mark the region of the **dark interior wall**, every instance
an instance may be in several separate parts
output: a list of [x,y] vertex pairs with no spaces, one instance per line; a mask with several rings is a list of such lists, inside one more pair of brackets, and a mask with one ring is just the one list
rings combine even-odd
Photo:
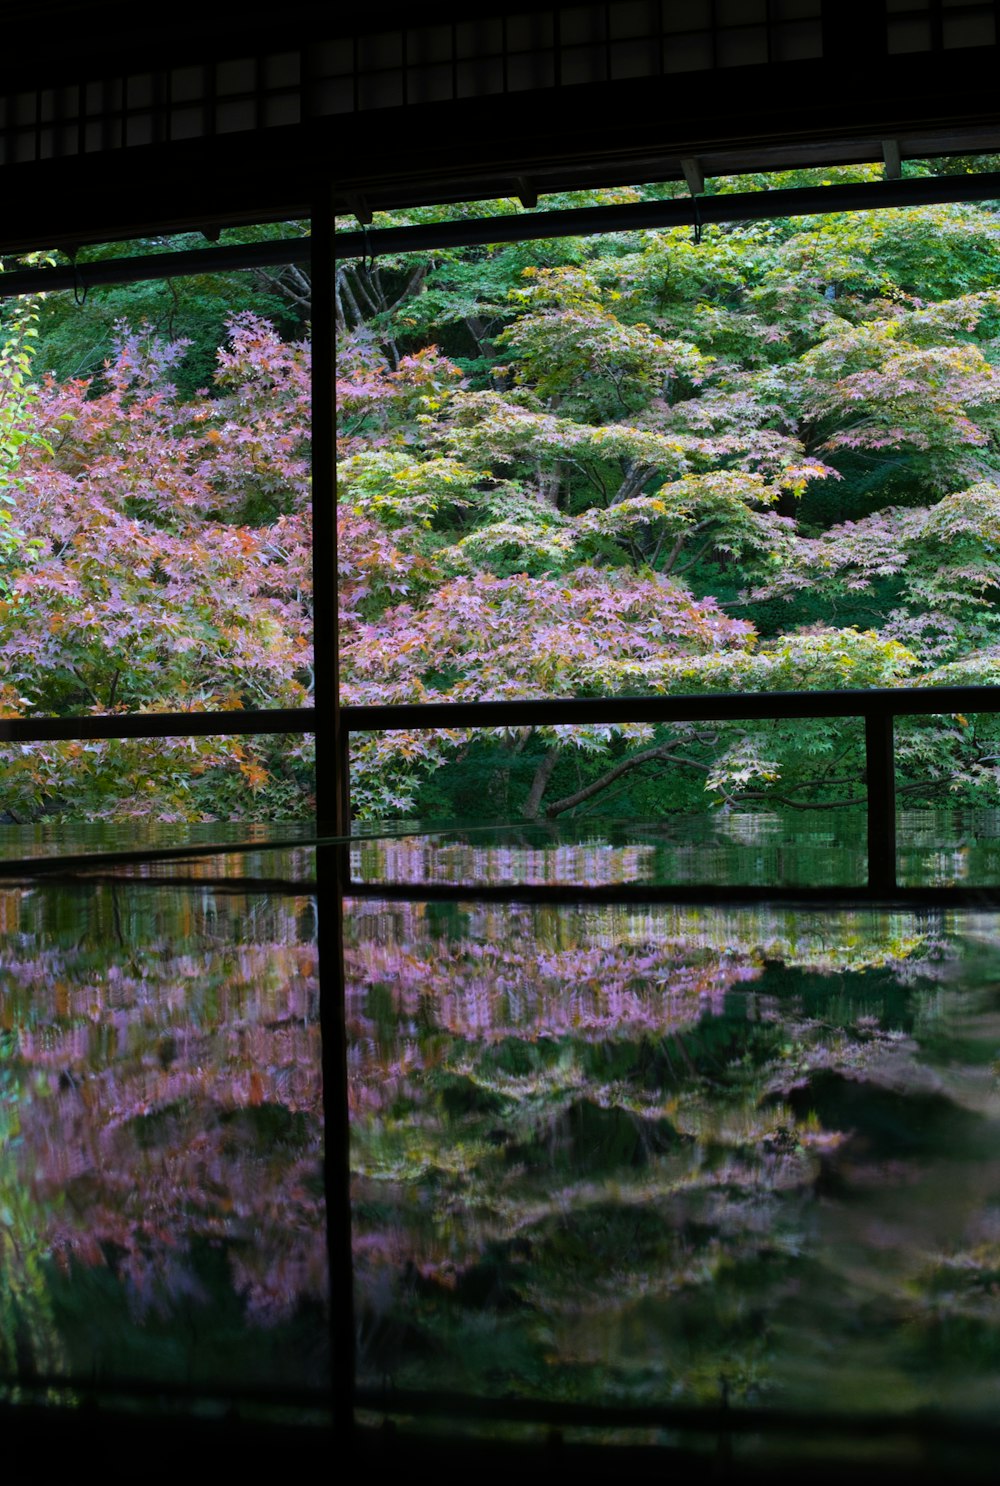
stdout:
[[[342,121],[339,178],[341,199],[383,204],[504,194],[526,173],[542,191],[587,184],[686,178],[685,161],[696,161],[705,175],[882,158],[888,142],[903,158],[997,148],[997,6],[977,17],[988,29],[949,30],[943,0],[914,0],[912,31],[899,32],[900,0],[855,4],[838,0],[665,0],[659,17],[662,52],[634,65],[629,41],[615,41],[614,15],[646,9],[640,6],[545,7],[555,30],[540,34],[538,52],[554,58],[548,69],[536,68],[537,88],[515,78],[510,92],[403,106],[368,107],[378,76],[385,78],[382,97],[391,98],[386,48],[381,73],[365,78],[365,48],[359,45],[359,107]],[[606,14],[593,33],[604,41],[582,48],[569,19],[583,12]],[[708,18],[710,31],[671,32],[669,15]],[[785,32],[812,26],[797,47],[782,42]],[[588,54],[593,79],[585,82],[580,54]],[[958,45],[975,35],[989,38],[988,44]],[[733,23],[753,16],[765,18],[752,26]]]
[[957,8],[938,0],[866,0],[619,0],[597,5],[450,2],[346,8],[294,3],[262,13],[186,3],[149,14],[132,4],[61,0],[29,8],[2,0],[0,60],[0,249],[130,235],[169,223],[184,226],[299,215],[332,192],[339,210],[364,216],[384,206],[550,191],[583,186],[885,158],[1000,150],[1000,110],[996,89],[1000,3],[976,0]]

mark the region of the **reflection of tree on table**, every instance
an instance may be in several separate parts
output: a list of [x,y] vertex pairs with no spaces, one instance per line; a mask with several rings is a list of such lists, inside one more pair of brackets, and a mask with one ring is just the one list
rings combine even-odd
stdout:
[[[86,898],[88,929],[80,939],[80,908],[75,904],[70,935],[59,930],[58,894],[38,890],[22,906],[22,932],[7,938],[0,964],[0,1007],[9,1042],[6,1073],[16,1120],[4,1161],[14,1183],[1,1276],[12,1308],[11,1336],[37,1328],[28,1293],[44,1296],[52,1340],[34,1359],[35,1369],[58,1371],[62,1359],[87,1372],[89,1345],[129,1356],[128,1323],[166,1328],[189,1312],[203,1329],[205,1366],[223,1342],[210,1328],[291,1327],[315,1311],[313,1346],[325,1336],[326,1250],[322,1187],[322,1118],[315,946],[301,940],[299,904],[255,904],[237,896],[204,902],[189,889],[91,889]],[[324,1367],[319,1355],[303,1362],[305,1370]],[[35,1240],[24,1242],[29,1213]],[[256,1364],[252,1348],[244,1362],[251,1373]]]
[[[972,1355],[951,1372],[929,1368],[921,1349],[933,1349],[940,1290],[967,1272],[958,1310],[983,1333],[978,1355],[996,1344],[996,1322],[977,1297],[996,1252],[975,1238],[992,1211],[991,1114],[996,1110],[976,1064],[989,1047],[988,994],[976,992],[974,970],[957,974],[953,946],[925,936],[910,916],[838,915],[809,922],[791,912],[463,907],[448,923],[429,920],[426,908],[373,902],[351,906],[348,962],[361,1376],[364,1381],[552,1398],[716,1400],[720,1373],[743,1403],[793,1398],[820,1409],[864,1406],[857,1390],[886,1367],[880,1407],[912,1406],[936,1390],[977,1398],[989,1379]],[[394,874],[420,843],[391,843]],[[929,1200],[940,1205],[940,1221],[927,1224]],[[847,1325],[855,1346],[837,1345]]]

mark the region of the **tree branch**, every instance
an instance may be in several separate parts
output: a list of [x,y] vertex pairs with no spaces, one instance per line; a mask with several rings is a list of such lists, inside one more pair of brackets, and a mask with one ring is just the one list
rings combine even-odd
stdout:
[[643,462],[637,462],[627,472],[613,498],[611,504],[616,505],[640,493],[643,486],[654,472],[654,466]]
[[[677,538],[660,571],[665,575],[670,574],[682,550],[689,533],[683,531]],[[664,527],[651,559],[650,566],[655,569],[666,533],[666,527]]]
[[293,283],[289,283],[284,275],[261,269],[252,270],[255,280],[266,289],[275,292],[301,309],[308,315],[311,311],[311,286],[305,276],[295,270],[293,266],[289,266],[288,276],[293,279]]
[[[712,545],[712,540],[710,537],[689,560],[676,570],[678,576],[688,571],[708,552]],[[669,572],[670,568],[665,568],[664,571]]]
[[666,760],[698,769],[706,773],[710,771],[710,766],[682,757],[676,757],[674,751],[689,740],[679,739],[671,743],[652,747],[623,760],[591,784],[571,794],[553,802],[545,808],[545,817],[551,819],[598,794],[623,775],[647,762]]
[[405,302],[416,294],[433,265],[433,259],[428,259],[418,264],[399,297],[388,307],[388,313],[395,313]]
[[379,307],[369,290],[368,284],[366,281],[366,275],[356,270],[353,276],[354,285],[359,295],[362,296],[373,314],[379,314]]

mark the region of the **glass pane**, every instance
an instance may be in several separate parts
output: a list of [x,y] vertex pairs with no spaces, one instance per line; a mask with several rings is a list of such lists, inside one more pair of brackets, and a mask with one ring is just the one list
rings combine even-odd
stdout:
[[713,35],[709,30],[695,33],[667,37],[664,43],[664,71],[669,72],[697,71],[712,68],[715,64],[715,49]]
[[767,0],[716,0],[715,11],[717,24],[722,27],[736,27],[759,22],[766,22],[768,9]]
[[768,34],[765,26],[736,28],[722,31],[718,34],[716,42],[718,67],[729,67],[764,64],[768,61]]
[[932,46],[932,34],[929,20],[901,18],[890,20],[887,25],[887,46],[889,54],[898,54],[930,50]]
[[822,56],[822,27],[819,21],[806,20],[801,22],[793,22],[773,27],[771,34],[771,54],[774,61],[784,62]]
[[996,20],[993,14],[988,12],[949,16],[945,16],[943,23],[943,42],[946,49],[969,47],[993,47],[996,42]]
[[457,23],[456,30],[457,54],[459,58],[486,58],[503,51],[503,31],[502,22],[499,17],[483,18]]
[[662,0],[662,27],[665,32],[696,30],[710,27],[712,23],[712,9],[711,0]]
[[862,881],[867,844],[864,729],[860,719],[806,719],[707,724],[595,724],[483,729],[397,730],[351,734],[351,806],[356,831],[377,832],[379,822],[411,822],[417,829],[452,821],[482,828],[517,822],[526,839],[586,839],[590,828],[606,829],[608,821],[646,823],[664,851],[650,880],[845,885]]
[[659,5],[656,0],[625,0],[609,8],[609,28],[610,36],[615,39],[645,36],[658,36],[661,29],[660,22]]
[[655,75],[660,70],[661,44],[659,39],[654,39],[612,43],[610,54],[611,78],[623,78]]
[[[541,6],[537,14],[509,14],[506,19],[506,36],[507,48],[509,52],[530,51],[539,48],[547,48],[552,45],[553,35],[553,23],[551,14]],[[574,15],[574,11],[563,11],[561,16]]]
[[440,830],[430,839],[407,832],[391,840],[380,839],[377,826],[369,838],[364,822],[354,828],[358,838],[350,851],[351,879],[368,887],[418,885],[493,886],[524,885],[610,886],[614,884],[641,885],[857,886],[865,882],[865,817],[860,811],[816,811],[791,819],[789,813],[737,811],[720,815],[678,813],[659,819],[628,819],[623,809],[619,820],[532,822],[492,829],[470,820],[466,826]]

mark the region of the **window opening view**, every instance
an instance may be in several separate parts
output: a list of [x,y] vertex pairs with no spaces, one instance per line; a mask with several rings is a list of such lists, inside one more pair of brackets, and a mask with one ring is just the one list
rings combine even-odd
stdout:
[[[194,234],[81,249],[70,265],[53,253],[5,263],[0,289],[31,279],[39,288],[0,300],[4,507],[0,529],[0,703],[11,740],[10,719],[30,738],[32,718],[87,719],[182,714],[170,737],[74,738],[72,729],[43,744],[5,741],[0,752],[1,811],[5,827],[133,821],[140,827],[312,819],[315,809],[312,738],[293,735],[296,711],[312,705],[312,602],[310,518],[310,283],[306,263],[267,264],[271,238],[302,238],[301,258],[308,259],[307,224],[228,231],[220,249]],[[185,738],[184,714],[229,713],[219,733]],[[223,273],[213,259],[261,248],[261,267]],[[152,276],[178,256],[188,264],[183,275]],[[273,713],[254,728],[252,714]]]
[[0,1036],[3,1051],[0,1387],[5,1402],[177,1410],[330,1421],[331,1344],[315,851],[309,223],[226,230],[218,247],[196,234],[152,238],[3,260],[0,284]]
[[[752,1467],[768,1460],[870,1460],[968,1463],[991,1429],[996,1376],[997,915],[988,894],[974,914],[943,907],[941,888],[995,882],[1000,825],[994,505],[999,491],[1000,215],[986,201],[614,232],[414,249],[404,229],[436,220],[432,211],[378,217],[338,263],[341,688],[350,743],[353,831],[343,926],[350,1104],[357,1399],[363,1422],[481,1439],[678,1445]],[[712,193],[864,185],[882,177],[876,166],[710,183]],[[539,208],[654,201],[679,189],[658,187],[543,201]],[[799,904],[740,905],[740,894],[783,888]],[[925,906],[856,899],[896,893],[896,876]],[[907,163],[915,179],[945,178],[948,162]],[[506,220],[514,203],[477,204],[468,214]]]
[[[353,728],[354,705],[874,690],[994,684],[998,641],[990,511],[997,492],[997,205],[975,201],[493,244],[379,253],[379,232],[433,222],[434,212],[386,215],[371,226],[369,256],[339,262],[342,696]],[[854,813],[859,861],[869,851],[863,822],[872,766],[861,716],[783,717],[778,696],[774,716],[659,725],[614,718],[576,727],[569,712],[529,725],[465,728],[453,711],[438,730],[402,713],[394,731],[351,735],[354,818],[422,822],[757,816],[770,812],[791,835]],[[950,812],[996,807],[998,721],[989,714],[964,727],[961,713],[908,724],[897,755],[899,805]],[[875,165],[711,183],[716,204],[747,190],[848,190],[882,178]],[[678,187],[552,197],[539,209],[652,204]],[[802,881],[846,883],[858,864],[821,860]],[[908,163],[914,181],[949,184],[955,166]],[[475,207],[506,227],[512,202]]]
[[[1000,799],[1000,573],[1000,203],[946,198],[968,162],[906,162],[919,202],[859,211],[882,167],[847,167],[709,182],[694,204],[678,184],[575,192],[539,205],[585,214],[546,237],[510,201],[398,212],[361,229],[328,218],[151,238],[3,260],[0,276],[0,1152],[0,1385],[8,1399],[259,1423],[377,1430],[384,1454],[437,1438],[672,1448],[753,1467],[816,1455],[954,1467],[994,1437],[1000,1220],[996,1182]],[[694,222],[623,225],[615,210],[680,205]]]

